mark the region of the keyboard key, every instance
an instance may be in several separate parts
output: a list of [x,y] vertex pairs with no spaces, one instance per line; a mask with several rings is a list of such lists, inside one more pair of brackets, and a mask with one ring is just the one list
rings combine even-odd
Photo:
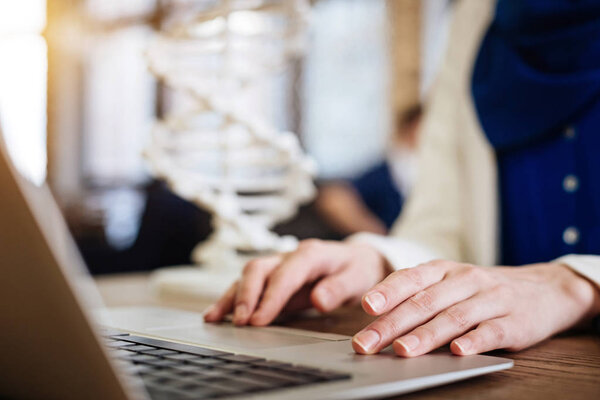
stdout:
[[133,352],[121,349],[117,349],[119,350],[112,350],[110,353],[112,356],[116,358],[127,359],[138,354],[138,353]]
[[144,364],[132,364],[124,369],[124,370],[130,374],[143,374],[150,373],[154,371],[154,368],[148,365]]
[[293,365],[289,367],[281,367],[281,369],[290,372],[301,374],[308,374],[321,371],[319,369],[312,367],[301,366],[295,365]]
[[281,369],[287,367],[292,367],[292,364],[275,361],[267,361],[269,360],[265,361],[252,362],[252,365],[258,366],[259,367],[275,369]]
[[266,360],[263,358],[250,356],[235,354],[230,355],[218,356],[219,359],[224,360],[238,362],[255,362],[262,361]]
[[277,371],[266,369],[252,369],[243,371],[243,376],[246,378],[250,378],[259,380],[263,380],[284,386],[285,385],[294,385],[315,382],[317,379],[313,377],[286,373],[282,371]]
[[216,368],[228,370],[237,371],[253,368],[256,367],[252,364],[246,363],[223,363],[225,364],[217,365]]
[[127,350],[132,351],[142,351],[155,350],[156,348],[148,346],[142,345],[136,345],[132,346],[128,346],[127,349]]
[[186,360],[187,365],[188,364],[200,366],[214,366],[224,364],[226,362],[218,359],[208,358],[201,358],[199,359]]
[[213,396],[228,396],[242,393],[244,392],[228,384],[225,384],[221,382],[214,383],[212,382],[205,382],[205,386],[203,388],[211,389],[217,391],[217,394]]
[[188,365],[177,365],[179,366],[175,366],[171,369],[175,370],[178,374],[183,376],[196,374],[196,373],[202,369],[202,368],[198,366]]
[[204,356],[220,356],[232,354],[226,352],[204,348],[176,343],[155,339],[136,336],[131,335],[122,339],[124,340],[143,345],[153,346],[158,348],[162,348],[182,352]]
[[[171,360],[160,359],[156,358],[155,359],[146,361],[143,361],[144,364],[147,364],[161,368],[163,368],[175,366],[180,365],[176,362]],[[147,356],[150,357],[152,356]]]
[[160,358],[153,356],[144,354],[140,354],[134,353],[134,355],[127,358],[131,361],[135,363],[139,363],[151,361],[158,361],[161,359]]
[[160,370],[149,371],[149,374],[151,378],[156,379],[166,379],[180,381],[183,379],[180,375],[173,371],[164,369],[162,369]]
[[[152,400],[162,400],[185,399],[189,399],[188,393],[182,391],[175,388],[167,387],[163,384],[159,383],[150,382],[146,384],[146,388]],[[216,390],[213,392],[218,393]]]
[[141,351],[141,353],[150,355],[161,356],[172,355],[179,354],[176,352],[171,350],[161,349],[156,349],[154,350],[147,350]]
[[225,386],[213,385],[206,385],[193,390],[188,390],[180,389],[182,393],[186,394],[181,398],[186,399],[192,399],[196,400],[204,398],[217,398],[239,394],[240,394],[240,391]]
[[196,391],[203,388],[207,388],[207,387],[206,383],[203,384],[199,382],[195,382],[190,380],[183,383],[179,386],[177,386],[177,389],[188,392],[189,391]]
[[201,359],[201,357],[196,355],[184,353],[176,353],[171,355],[167,355],[163,358],[171,359],[172,360],[179,361],[194,360]]
[[199,377],[201,379],[208,379],[226,377],[232,374],[233,373],[232,371],[215,369],[210,369],[204,370],[200,369],[196,371],[194,375]]
[[314,376],[327,381],[339,380],[346,379],[350,379],[352,375],[345,373],[333,371],[317,371],[315,372],[311,372],[309,375]]
[[267,389],[271,389],[274,387],[267,385],[258,383],[254,381],[248,380],[237,380],[230,379],[216,382],[216,384],[227,387],[235,391],[241,393],[259,391]]
[[145,382],[152,385],[160,385],[165,388],[171,388],[179,383],[175,380],[169,378],[163,377],[158,377],[150,376],[145,378]]
[[181,391],[185,393],[183,398],[188,399],[212,398],[217,397],[223,393],[218,388],[205,387],[198,387],[194,389],[186,389],[182,388]]
[[274,384],[271,382],[260,380],[250,377],[248,377],[244,374],[240,374],[238,375],[234,375],[226,376],[227,384],[231,384],[234,382],[239,382],[240,384],[244,384],[253,387],[265,389],[271,389],[283,386],[278,383]]
[[111,348],[131,347],[135,346],[132,343],[124,341],[116,340],[113,341],[108,341],[104,344],[107,346]]

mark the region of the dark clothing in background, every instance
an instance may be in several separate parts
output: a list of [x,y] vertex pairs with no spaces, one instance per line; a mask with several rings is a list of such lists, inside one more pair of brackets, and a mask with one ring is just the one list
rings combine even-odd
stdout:
[[358,177],[349,182],[355,188],[368,209],[380,219],[389,230],[401,212],[402,206],[404,200],[401,194],[396,187],[388,163],[384,161],[370,169]]

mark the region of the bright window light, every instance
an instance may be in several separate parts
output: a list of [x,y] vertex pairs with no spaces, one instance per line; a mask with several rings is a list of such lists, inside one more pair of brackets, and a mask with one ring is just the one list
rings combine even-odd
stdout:
[[41,33],[46,24],[46,0],[0,0],[0,35],[8,33]]
[[39,185],[45,181],[47,160],[46,141],[47,67],[47,48],[45,40],[38,34],[45,24],[45,1],[29,0],[0,0],[0,120],[2,131],[10,155],[17,169],[27,178]]

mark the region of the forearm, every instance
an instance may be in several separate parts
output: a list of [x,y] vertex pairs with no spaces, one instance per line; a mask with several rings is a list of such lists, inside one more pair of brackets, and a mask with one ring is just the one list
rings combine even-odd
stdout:
[[353,192],[352,188],[342,185],[335,185],[328,187],[324,187],[321,192],[317,201],[317,207],[319,211],[329,224],[341,233],[347,235],[362,231],[382,234],[386,234],[386,228],[382,222],[362,204],[358,195]]

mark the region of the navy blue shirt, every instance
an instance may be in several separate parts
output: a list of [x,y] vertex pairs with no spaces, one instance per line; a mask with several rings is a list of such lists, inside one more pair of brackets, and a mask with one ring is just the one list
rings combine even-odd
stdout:
[[502,262],[507,265],[517,265],[549,261],[563,255],[573,253],[600,254],[600,100],[585,115],[550,138],[522,148],[498,153],[502,225]]
[[495,16],[483,40],[473,71],[471,90],[478,117],[487,138],[496,151],[498,162],[501,221],[502,263],[509,265],[520,265],[537,262],[545,262],[569,253],[600,254],[600,2],[596,0],[498,0]]
[[351,185],[356,189],[367,208],[381,220],[389,230],[402,210],[403,199],[394,182],[389,167],[388,163],[384,161],[377,165],[358,177],[350,181]]

